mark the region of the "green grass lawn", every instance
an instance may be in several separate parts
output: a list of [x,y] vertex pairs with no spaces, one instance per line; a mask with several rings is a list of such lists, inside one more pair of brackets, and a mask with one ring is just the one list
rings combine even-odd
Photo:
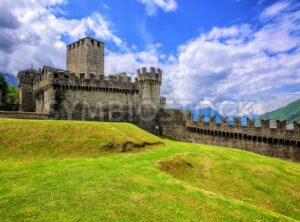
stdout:
[[[238,150],[197,144],[182,143],[156,137],[130,124],[83,122],[14,120],[0,119],[0,221],[295,221],[300,220],[300,164],[262,156]],[[117,148],[129,142],[135,147],[131,152],[120,153]],[[146,144],[158,144],[150,146],[142,147]]]

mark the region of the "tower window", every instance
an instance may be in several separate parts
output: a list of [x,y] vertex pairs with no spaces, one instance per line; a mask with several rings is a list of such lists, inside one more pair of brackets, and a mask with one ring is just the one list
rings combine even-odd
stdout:
[[97,42],[97,45],[100,49],[100,42]]
[[92,45],[94,46],[94,40],[91,40]]
[[96,75],[94,74],[90,74],[90,78],[93,79],[97,78],[96,77]]
[[84,79],[85,77],[85,73],[80,73],[80,79]]

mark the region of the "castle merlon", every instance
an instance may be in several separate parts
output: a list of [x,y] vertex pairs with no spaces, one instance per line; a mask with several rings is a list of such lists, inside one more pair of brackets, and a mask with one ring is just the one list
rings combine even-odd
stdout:
[[133,93],[139,91],[135,83],[131,81],[131,77],[124,73],[112,75],[106,77],[102,75],[97,79],[90,76],[86,76],[87,78],[78,78],[78,76],[65,70],[61,70],[49,67],[44,67],[42,73],[34,79],[34,83],[33,88],[35,93],[42,91],[46,88],[50,86],[56,87],[60,87],[64,89],[81,90],[89,90],[87,91],[96,90],[110,90],[122,92],[126,92],[127,91]]
[[92,41],[94,41],[95,45],[100,46],[98,45],[102,44],[104,45],[105,43],[94,38],[90,37],[85,37],[83,38],[78,40],[74,42],[67,45],[66,47],[69,48],[69,47],[74,48],[78,46],[83,45],[86,39],[88,39]]
[[243,125],[240,117],[233,118],[233,125],[228,125],[228,117],[221,117],[221,123],[216,123],[215,117],[209,117],[209,122],[204,122],[204,116],[199,116],[198,121],[194,122],[190,114],[188,121],[187,119],[186,126],[189,128],[196,128],[200,130],[209,130],[216,133],[221,132],[228,132],[238,134],[245,134],[258,137],[269,137],[281,139],[289,139],[291,140],[300,141],[300,122],[293,122],[293,129],[287,128],[286,121],[276,121],[272,127],[270,120],[260,120],[260,126],[256,126],[255,121],[247,117],[247,124]]
[[149,81],[154,80],[152,81],[157,81],[157,83],[161,83],[162,79],[162,73],[161,69],[157,69],[151,66],[149,72],[145,67],[141,69],[137,69],[137,80],[140,81]]

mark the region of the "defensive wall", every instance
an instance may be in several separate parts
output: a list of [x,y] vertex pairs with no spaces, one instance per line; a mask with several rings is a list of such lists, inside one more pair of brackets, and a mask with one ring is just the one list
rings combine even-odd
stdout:
[[12,111],[0,111],[0,118],[5,118],[22,119],[30,119],[45,120],[49,119],[48,115],[47,114],[39,113],[28,112]]
[[248,119],[246,126],[241,126],[241,118],[234,118],[234,125],[228,125],[227,118],[222,118],[221,124],[216,124],[215,119],[211,116],[209,123],[204,123],[204,118],[200,116],[198,121],[194,122],[189,111],[172,110],[162,110],[160,125],[162,134],[176,140],[197,143],[207,144],[226,147],[230,147],[242,149],[264,155],[289,159],[297,161],[300,161],[300,124],[295,121],[293,129],[286,129],[286,121],[277,121],[274,128],[270,127],[270,120],[261,120],[261,127],[256,127],[253,120]]

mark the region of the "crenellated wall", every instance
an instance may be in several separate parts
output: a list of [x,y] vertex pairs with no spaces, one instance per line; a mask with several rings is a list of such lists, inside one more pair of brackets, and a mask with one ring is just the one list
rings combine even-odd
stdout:
[[155,130],[158,126],[159,113],[160,109],[166,103],[166,99],[160,96],[160,90],[162,75],[161,70],[153,68],[148,69],[142,68],[135,79],[135,83],[131,81],[131,77],[124,73],[106,76],[102,75],[98,77],[92,78],[88,75],[78,76],[65,70],[61,70],[49,67],[44,67],[40,75],[35,78],[33,85],[33,90],[36,101],[36,112],[45,113],[49,115],[51,119],[66,119],[89,120],[108,121],[131,122],[151,132],[155,132]]
[[198,143],[237,148],[246,150],[265,155],[300,161],[300,124],[294,121],[294,129],[292,130],[286,128],[286,122],[277,121],[275,128],[270,128],[270,120],[261,120],[261,127],[256,127],[253,120],[248,119],[246,126],[241,126],[241,118],[235,118],[232,126],[228,124],[227,118],[222,118],[221,124],[216,124],[215,119],[211,116],[209,123],[204,123],[204,118],[200,116],[197,122],[192,121],[191,112],[176,110],[164,110],[162,116],[173,116],[174,122],[171,118],[161,122],[162,134],[176,140]]

